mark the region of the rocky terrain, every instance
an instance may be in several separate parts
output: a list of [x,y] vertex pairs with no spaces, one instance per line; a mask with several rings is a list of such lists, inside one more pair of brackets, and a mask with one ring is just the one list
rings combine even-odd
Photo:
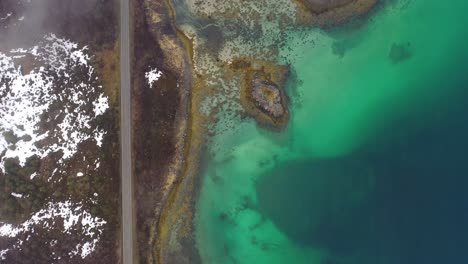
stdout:
[[284,115],[286,111],[283,105],[283,101],[281,96],[281,92],[276,84],[271,83],[261,80],[259,76],[255,76],[252,82],[251,95],[255,102],[258,108],[270,115],[274,118],[278,118]]

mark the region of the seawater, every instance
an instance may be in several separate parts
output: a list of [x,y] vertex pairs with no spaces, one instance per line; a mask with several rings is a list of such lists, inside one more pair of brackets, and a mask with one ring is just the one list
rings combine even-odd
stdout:
[[291,63],[293,74],[287,88],[291,103],[292,118],[287,128],[281,133],[267,131],[256,126],[253,121],[239,120],[236,129],[218,133],[209,147],[211,155],[202,176],[202,184],[196,212],[196,242],[203,263],[234,263],[363,264],[395,264],[468,263],[468,14],[468,2],[460,0],[447,1],[431,0],[400,0],[384,5],[365,21],[326,31],[311,28],[306,35],[309,41],[304,41],[304,32],[290,32],[288,45],[280,52],[284,63]]

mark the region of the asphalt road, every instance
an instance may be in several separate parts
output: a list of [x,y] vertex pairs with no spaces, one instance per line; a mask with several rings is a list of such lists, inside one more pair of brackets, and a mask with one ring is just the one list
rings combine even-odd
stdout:
[[131,140],[132,136],[131,129],[131,91],[130,68],[130,0],[120,0],[120,17],[121,21],[120,28],[120,40],[121,44],[120,57],[121,95],[120,107],[121,121],[120,125],[121,131],[121,191],[122,217],[121,221],[122,233],[122,264],[132,264],[134,259],[134,228],[133,195],[132,162],[132,147]]

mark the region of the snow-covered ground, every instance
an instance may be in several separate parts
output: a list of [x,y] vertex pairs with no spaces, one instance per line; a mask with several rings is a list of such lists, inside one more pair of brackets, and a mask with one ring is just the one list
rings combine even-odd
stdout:
[[[102,90],[102,87],[94,87],[97,79],[94,68],[89,63],[90,58],[85,47],[79,48],[77,44],[67,40],[58,38],[53,35],[47,35],[40,44],[29,49],[21,49],[13,50],[7,55],[0,52],[0,133],[13,133],[18,142],[11,142],[5,137],[0,137],[0,153],[6,151],[0,160],[0,170],[5,171],[4,163],[7,158],[17,158],[23,167],[28,157],[36,155],[43,158],[52,153],[61,151],[63,153],[62,160],[66,160],[75,154],[80,143],[90,139],[94,140],[98,146],[102,145],[104,131],[98,129],[90,130],[92,120],[105,112],[108,107],[107,97],[101,93],[96,97],[96,90]],[[48,116],[53,120],[45,120],[45,122],[56,124],[52,132],[40,128],[41,116]],[[20,59],[28,60],[28,63],[38,64],[29,72],[24,72],[21,66],[14,63]],[[38,147],[38,142],[45,141],[50,138],[53,143],[45,147]],[[47,113],[52,111],[52,107],[57,108],[52,115]],[[80,77],[81,81],[77,82],[76,78]],[[91,105],[92,111],[87,110]],[[86,75],[84,80],[82,74]]]
[[[33,47],[13,50],[5,53],[0,52],[0,172],[6,173],[5,163],[6,159],[18,159],[20,166],[24,166],[30,157],[36,156],[42,159],[54,153],[59,153],[61,157],[57,162],[51,175],[41,175],[38,170],[27,177],[32,181],[38,178],[50,177],[79,152],[79,145],[84,142],[92,142],[100,148],[106,131],[96,126],[96,118],[104,114],[109,107],[107,98],[103,93],[103,89],[100,85],[94,68],[90,63],[91,58],[86,47],[82,47],[68,40],[49,34]],[[64,233],[59,239],[78,235],[78,242],[69,250],[68,257],[79,256],[85,258],[94,250],[102,234],[106,221],[93,215],[84,208],[83,203],[68,201],[50,201],[22,223],[14,225],[0,221],[0,240],[6,239],[12,242],[5,248],[0,247],[0,264],[5,259],[9,251],[18,249],[30,239],[34,239],[37,229]],[[13,192],[9,194],[17,199],[26,199],[28,195]],[[69,178],[85,176],[83,172],[70,172]],[[48,242],[52,246],[63,241],[52,240]],[[98,169],[100,162],[96,159],[94,169]],[[92,202],[97,197],[90,197]],[[57,256],[56,260],[63,257]]]

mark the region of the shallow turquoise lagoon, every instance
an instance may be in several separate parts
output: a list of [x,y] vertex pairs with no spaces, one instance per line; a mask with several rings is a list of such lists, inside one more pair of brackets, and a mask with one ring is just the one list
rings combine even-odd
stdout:
[[366,21],[330,31],[310,30],[307,35],[312,41],[303,41],[303,34],[291,32],[289,45],[281,53],[285,63],[291,63],[293,72],[288,88],[291,104],[292,119],[287,129],[279,134],[256,127],[253,121],[238,121],[237,129],[218,133],[210,147],[211,157],[203,174],[202,187],[197,206],[196,231],[197,244],[203,263],[223,263],[386,264],[468,263],[468,50],[468,1],[411,0],[396,1],[379,9]]

